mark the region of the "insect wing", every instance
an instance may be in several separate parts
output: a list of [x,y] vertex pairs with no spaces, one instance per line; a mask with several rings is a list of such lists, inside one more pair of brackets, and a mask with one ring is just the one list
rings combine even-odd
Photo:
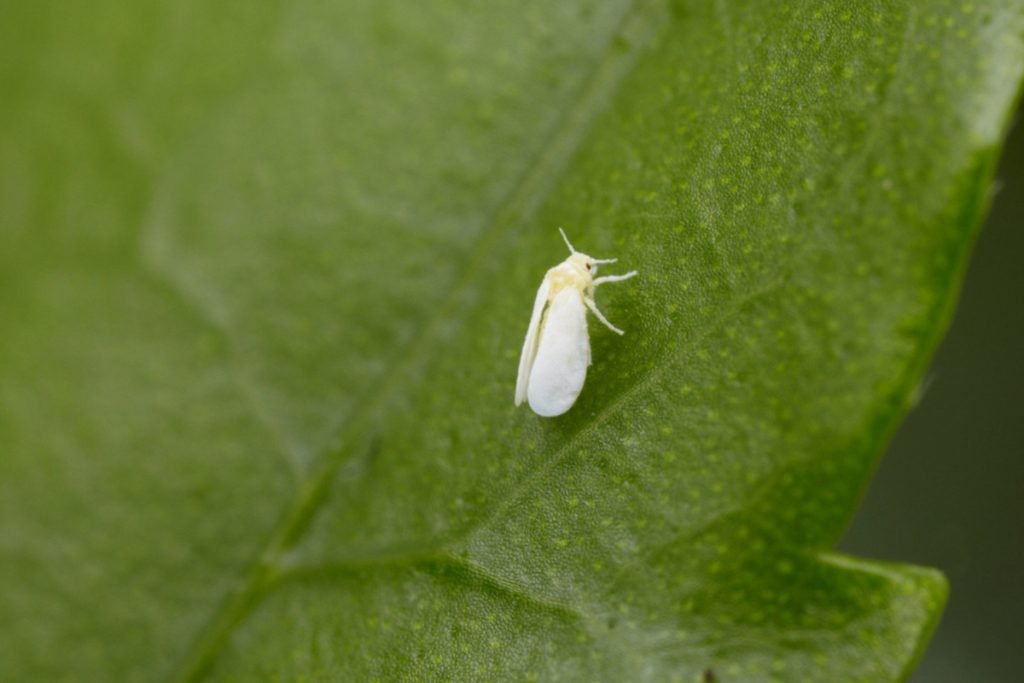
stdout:
[[537,351],[537,347],[542,319],[542,314],[547,301],[550,285],[546,276],[537,293],[528,329],[522,350],[519,365],[515,393],[515,406],[519,405],[526,399],[529,377]]
[[582,389],[591,358],[586,319],[586,311],[581,291],[573,287],[566,287],[557,294],[551,303],[544,318],[539,341],[529,374],[527,391],[530,408],[539,415],[549,417],[563,414],[571,408]]

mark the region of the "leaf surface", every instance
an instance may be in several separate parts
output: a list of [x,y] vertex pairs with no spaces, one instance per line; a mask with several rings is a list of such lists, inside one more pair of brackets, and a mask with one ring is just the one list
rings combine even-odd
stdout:
[[[888,436],[907,407],[950,311],[1024,64],[1021,2],[541,2],[281,2],[276,4],[104,1],[82,6],[37,3],[7,6],[0,32],[0,339],[0,677],[4,680],[700,680],[709,669],[719,681],[889,681],[903,678],[935,625],[947,588],[935,571],[863,561],[830,553]],[[511,405],[516,364],[535,289],[546,269],[566,257],[556,226],[563,225],[578,248],[641,276],[599,289],[598,304],[625,337],[591,324],[594,363],[581,399],[566,416],[548,421]]]

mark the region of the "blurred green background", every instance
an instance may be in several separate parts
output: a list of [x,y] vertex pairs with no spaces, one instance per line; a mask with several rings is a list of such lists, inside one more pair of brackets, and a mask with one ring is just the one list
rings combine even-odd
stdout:
[[1024,264],[1020,261],[1024,251],[1024,131],[1019,110],[1002,158],[991,212],[978,238],[951,327],[926,376],[919,404],[910,412],[888,449],[840,548],[852,554],[940,568],[950,580],[951,594],[943,619],[911,683],[1008,683],[1024,680],[1024,394]]

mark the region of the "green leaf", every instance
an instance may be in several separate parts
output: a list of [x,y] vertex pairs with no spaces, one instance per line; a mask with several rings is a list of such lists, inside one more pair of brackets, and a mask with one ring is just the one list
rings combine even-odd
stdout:
[[[1024,8],[1019,1],[633,2],[232,2],[99,0],[89,3],[6,3],[0,37],[0,679],[7,681],[475,680],[892,681],[905,676],[935,624],[947,589],[936,571],[856,560],[830,553],[947,322],[1024,66]],[[579,403],[564,417],[545,420],[511,404],[517,359],[536,285],[566,254],[555,228],[563,225],[578,248],[641,276],[600,290],[599,305],[625,337],[591,324],[594,363]]]

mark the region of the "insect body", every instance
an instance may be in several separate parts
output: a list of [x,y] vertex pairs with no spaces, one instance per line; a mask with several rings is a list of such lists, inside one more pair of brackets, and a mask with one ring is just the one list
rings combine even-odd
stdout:
[[621,281],[635,276],[638,272],[594,278],[599,264],[612,263],[617,259],[595,259],[574,249],[563,231],[559,229],[571,253],[570,257],[548,271],[537,293],[531,318],[521,354],[514,401],[518,407],[525,399],[536,414],[547,417],[561,415],[571,408],[581,391],[591,359],[586,317],[586,307],[608,328],[622,336],[623,331],[611,324],[598,309],[593,299],[595,288],[603,283]]

